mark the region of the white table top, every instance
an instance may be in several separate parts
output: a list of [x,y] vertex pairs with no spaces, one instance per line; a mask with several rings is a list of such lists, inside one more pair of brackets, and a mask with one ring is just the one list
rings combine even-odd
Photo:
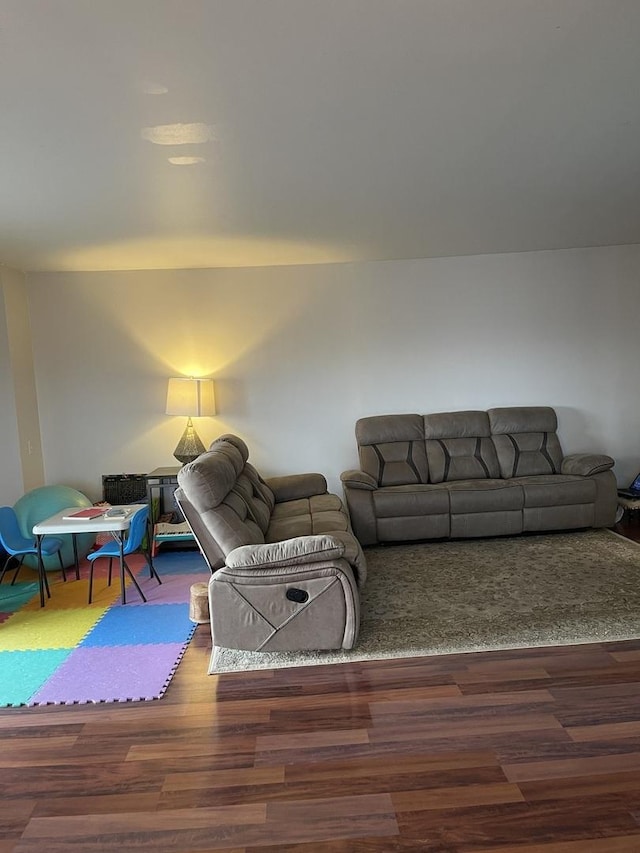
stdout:
[[[127,515],[123,518],[108,518],[103,515],[90,519],[69,519],[63,517],[83,508],[81,507],[72,507],[64,509],[33,526],[33,535],[80,533],[84,532],[123,531],[128,529],[134,514],[145,508],[147,504],[133,504],[131,505],[121,505],[117,507],[127,511]],[[106,512],[109,507],[104,507]]]

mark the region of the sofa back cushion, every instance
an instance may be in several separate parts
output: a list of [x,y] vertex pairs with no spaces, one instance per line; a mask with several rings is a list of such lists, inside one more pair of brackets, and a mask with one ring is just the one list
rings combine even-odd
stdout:
[[486,412],[478,411],[459,412],[431,414],[424,417],[424,429],[426,452],[431,484],[460,480],[496,478],[500,476],[498,462],[494,445],[491,441],[489,419]]
[[264,534],[268,526],[274,502],[273,494],[252,466],[247,462],[248,451],[243,441],[234,436],[223,436],[212,443],[209,451],[202,454],[195,460],[183,466],[178,475],[178,482],[187,499],[199,514],[208,531],[225,555],[235,548],[243,545],[265,543]]
[[372,476],[379,486],[410,485],[429,482],[429,474],[424,442],[424,425],[422,416],[415,414],[375,416],[359,419],[356,424],[356,434],[361,469]]
[[532,475],[555,474],[560,472],[563,455],[557,433],[557,415],[552,407],[510,407],[489,409],[488,413],[493,442],[495,447],[502,477],[507,478]]

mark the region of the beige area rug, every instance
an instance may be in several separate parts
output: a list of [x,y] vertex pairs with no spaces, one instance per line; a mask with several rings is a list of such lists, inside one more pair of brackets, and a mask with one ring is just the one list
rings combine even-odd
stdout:
[[362,593],[361,629],[358,644],[353,650],[330,652],[265,653],[218,649],[212,654],[211,673],[453,653],[631,639],[640,636],[640,546],[607,530],[490,539],[381,546],[366,549],[369,579]]

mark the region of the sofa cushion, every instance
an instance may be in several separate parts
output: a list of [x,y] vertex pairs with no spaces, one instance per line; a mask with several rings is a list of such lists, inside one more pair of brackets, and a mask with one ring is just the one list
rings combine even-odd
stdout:
[[594,503],[596,498],[596,484],[594,480],[587,478],[570,475],[554,474],[520,478],[509,481],[520,484],[523,490],[525,507],[541,507],[562,506]]
[[451,525],[449,511],[445,513],[377,518],[377,528],[378,540],[382,542],[404,542],[408,541],[446,538],[450,536]]
[[197,457],[194,461],[185,464],[178,473],[178,482],[182,487],[188,482],[188,496],[190,501],[199,513],[218,506],[235,485],[237,480],[243,469],[245,462],[239,450],[233,444],[214,442],[211,449]]
[[276,504],[265,537],[266,543],[273,543],[297,537],[328,534],[344,546],[343,558],[352,566],[357,575],[359,585],[363,585],[366,579],[366,561],[360,544],[353,534],[341,500],[337,495],[328,493],[308,498]]
[[555,411],[552,407],[514,406],[512,407],[492,408],[487,411],[492,435],[515,433],[538,432],[555,432],[557,428],[557,416]]
[[455,514],[522,510],[524,503],[524,497],[523,490],[518,482],[496,479],[487,479],[483,480],[458,481],[448,485],[450,499],[451,513]]
[[264,534],[267,530],[271,515],[271,507],[263,498],[262,494],[256,488],[255,484],[248,475],[244,472],[240,475],[233,487],[221,503],[231,506],[241,520],[255,523]]
[[178,487],[175,491],[174,496],[177,503],[194,534],[204,558],[212,572],[224,565],[225,561],[225,553],[210,531],[208,526],[187,498],[182,488]]
[[330,493],[325,493],[307,498],[281,502],[274,505],[271,517],[271,521],[290,517],[336,511],[341,511],[343,507],[342,501],[337,495]]
[[247,462],[244,467],[243,473],[249,478],[252,484],[254,497],[264,502],[271,513],[275,503],[275,497],[273,492],[269,486],[259,473],[251,464]]
[[511,511],[483,512],[475,512],[452,514],[450,534],[452,538],[474,538],[492,536],[507,536],[520,534],[523,530],[523,510],[515,510]]
[[335,530],[348,530],[348,521],[339,498],[331,493],[308,498],[276,504],[265,536],[266,542],[273,542],[298,536],[313,535]]
[[[264,543],[265,539],[264,535],[258,526],[248,519],[241,519],[234,508],[224,502],[216,507],[200,513],[200,519],[205,526],[209,534],[216,542],[225,554],[242,545]],[[185,488],[185,494],[188,488],[188,483]]]
[[238,450],[243,460],[243,464],[247,462],[249,455],[248,445],[239,437],[233,434],[222,434],[210,444],[209,451],[226,445],[230,445]]
[[380,488],[373,493],[373,497],[375,512],[377,518],[409,517],[414,516],[442,514],[449,512],[449,496],[446,488],[437,485],[415,484],[417,485],[393,486]]
[[247,473],[242,447],[226,440],[218,439],[208,452],[203,453],[195,460],[184,465],[178,473],[178,482],[189,501],[199,515],[208,532],[225,554],[242,544],[257,544],[263,542],[270,515],[269,506],[263,496],[263,487],[256,483],[251,470]]
[[431,483],[449,482],[459,480],[495,478],[499,476],[499,468],[495,448],[491,440],[489,421],[486,412],[475,411],[442,413],[424,416],[425,445]]
[[[178,482],[182,487],[186,486],[189,501],[199,513],[203,513],[224,503],[236,513],[240,522],[246,522],[259,528],[262,534],[266,531],[274,502],[273,494],[252,465],[247,462],[248,450],[245,443],[238,436],[226,435],[215,440],[208,451],[202,454],[195,460],[183,466],[178,473]],[[256,541],[253,531],[250,535],[250,541]]]
[[269,478],[265,483],[271,491],[276,502],[285,502],[322,494],[327,492],[327,481],[323,474],[316,473],[307,473]]
[[500,468],[500,473],[503,478],[555,474],[560,471],[563,453],[556,433],[557,419],[555,411],[549,407],[511,407],[490,409],[488,413],[493,440]]
[[363,418],[356,422],[356,435],[361,468],[373,477],[379,486],[387,486],[417,483],[427,483],[429,479],[426,454],[424,445],[423,418],[415,413],[407,415],[388,415]]

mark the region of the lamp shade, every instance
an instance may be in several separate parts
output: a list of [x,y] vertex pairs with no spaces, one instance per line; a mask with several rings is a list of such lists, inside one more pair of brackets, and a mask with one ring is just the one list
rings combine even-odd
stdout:
[[169,378],[166,407],[166,414],[193,417],[209,417],[216,415],[214,388],[213,379],[175,378]]

